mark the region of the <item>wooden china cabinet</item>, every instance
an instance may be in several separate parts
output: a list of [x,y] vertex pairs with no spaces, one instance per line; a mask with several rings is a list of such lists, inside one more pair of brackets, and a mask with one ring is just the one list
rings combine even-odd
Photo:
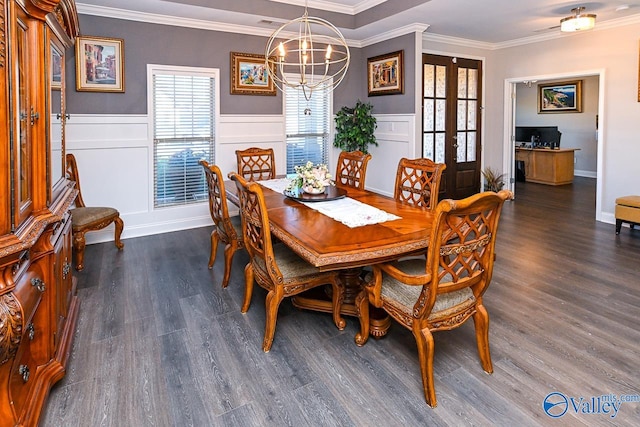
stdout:
[[65,176],[65,85],[64,70],[66,49],[72,46],[79,31],[75,0],[0,0],[0,164],[0,426],[36,425],[51,386],[64,376],[76,324],[79,306],[71,270],[71,224],[69,209],[76,196],[76,191]]

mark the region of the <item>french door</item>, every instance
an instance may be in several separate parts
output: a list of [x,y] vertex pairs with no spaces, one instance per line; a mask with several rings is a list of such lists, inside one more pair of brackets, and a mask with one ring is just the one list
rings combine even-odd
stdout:
[[476,193],[480,190],[481,136],[481,61],[428,54],[423,54],[423,156],[447,165],[442,177],[440,189],[440,198],[449,198],[460,199]]

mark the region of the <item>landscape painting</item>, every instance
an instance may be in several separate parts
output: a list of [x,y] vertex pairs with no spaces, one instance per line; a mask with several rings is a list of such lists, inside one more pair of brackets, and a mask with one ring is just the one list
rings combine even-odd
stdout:
[[548,84],[542,84],[538,85],[538,112],[541,113],[581,112],[582,108],[582,80],[577,81],[563,82]]

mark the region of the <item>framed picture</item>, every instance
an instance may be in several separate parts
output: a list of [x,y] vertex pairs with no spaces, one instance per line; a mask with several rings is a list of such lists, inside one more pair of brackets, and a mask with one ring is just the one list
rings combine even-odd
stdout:
[[[231,94],[252,95],[261,95],[276,96],[276,88],[272,79],[267,72],[267,67],[264,55],[247,53],[231,52]],[[275,72],[274,67],[271,72]]]
[[122,39],[88,36],[81,36],[76,38],[76,91],[107,92],[124,92],[124,40]]
[[62,85],[62,53],[53,46],[51,46],[51,63],[50,68],[51,76],[50,74],[51,89],[56,90],[60,90]]
[[549,84],[538,84],[538,113],[553,113],[582,112],[582,80],[561,82]]
[[404,93],[404,75],[403,50],[395,52],[370,58],[368,58],[368,96],[380,95],[399,94]]

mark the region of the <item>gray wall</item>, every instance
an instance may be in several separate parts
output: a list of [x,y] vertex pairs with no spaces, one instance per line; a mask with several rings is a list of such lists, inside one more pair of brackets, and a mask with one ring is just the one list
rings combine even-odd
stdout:
[[[416,74],[415,69],[415,35],[412,33],[363,48],[363,61],[364,69],[360,75],[363,76],[362,89],[365,96],[364,101],[372,102],[374,114],[411,114],[415,113]],[[403,54],[404,58],[404,94],[388,95],[367,96],[367,77],[366,62],[368,58],[397,51],[404,50]]]
[[[80,28],[83,35],[120,38],[124,39],[125,93],[75,92],[75,53],[71,50],[66,54],[67,78],[67,113],[72,114],[147,114],[146,69],[147,64],[153,64],[219,68],[221,75],[220,90],[221,114],[282,114],[282,97],[280,91],[274,96],[230,95],[230,52],[263,53],[267,39],[263,37],[162,25],[84,15],[79,15]],[[351,65],[345,78],[334,93],[334,112],[346,105],[354,105],[357,98],[365,99],[367,94],[366,69],[366,59],[361,49],[351,48]],[[383,53],[404,48],[395,44]],[[382,109],[375,108],[373,113],[383,113]]]

